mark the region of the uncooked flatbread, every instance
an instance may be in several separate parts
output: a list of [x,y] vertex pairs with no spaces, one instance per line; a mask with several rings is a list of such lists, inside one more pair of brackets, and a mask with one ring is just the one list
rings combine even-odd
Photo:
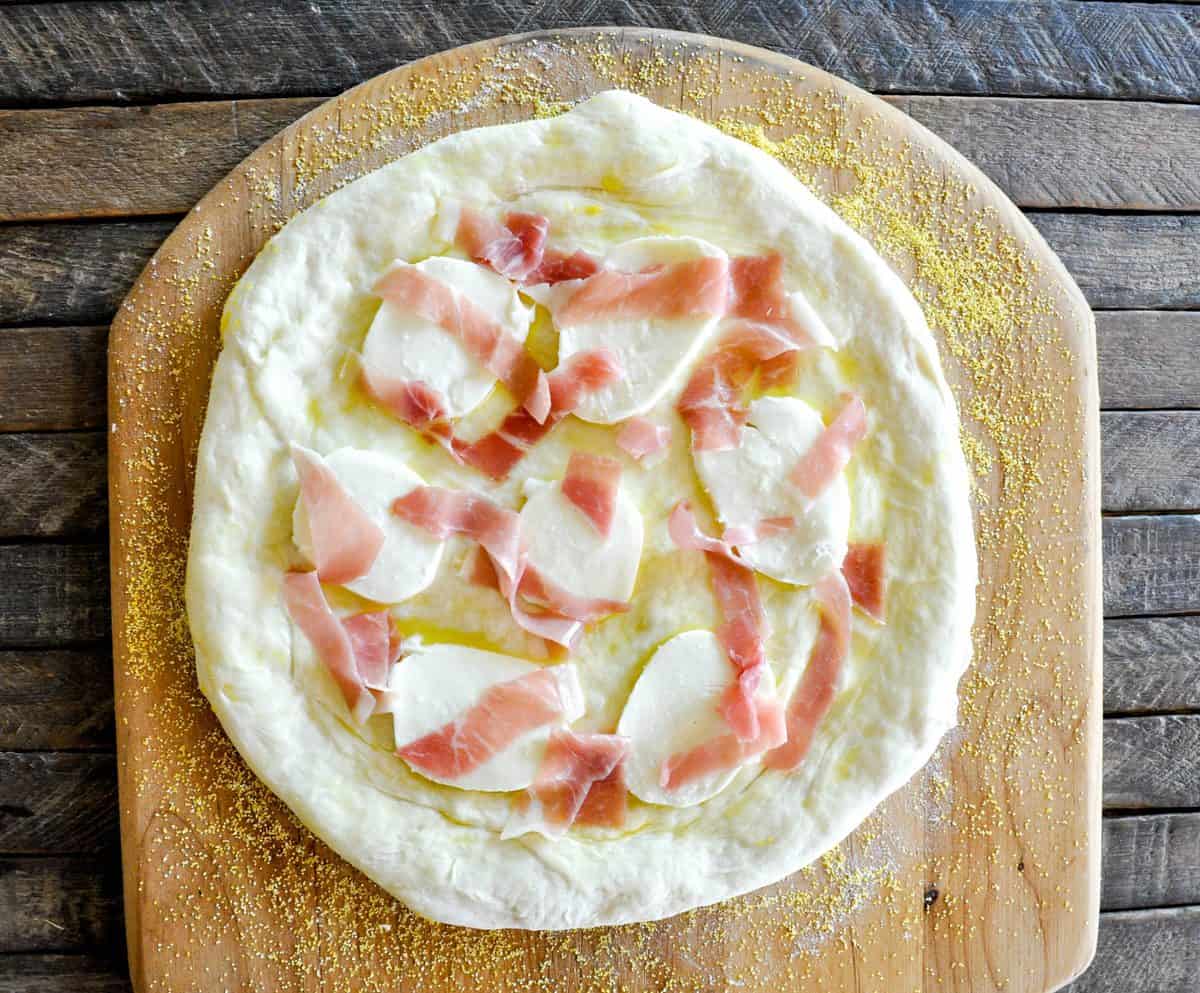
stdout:
[[[913,296],[873,249],[771,157],[700,122],[626,93],[608,91],[558,117],[469,131],[443,139],[352,183],[298,216],[268,243],[230,296],[197,467],[186,597],[201,687],[248,765],[322,840],[396,897],[426,917],[466,926],[558,929],[656,919],[774,883],[829,849],[922,766],[956,717],[956,684],[970,657],[976,569],[966,466],[959,446],[957,416],[930,331]],[[574,829],[556,840],[532,834],[501,841],[512,796],[441,787],[414,774],[397,756],[386,718],[355,726],[332,680],[283,609],[282,576],[298,562],[290,528],[297,487],[288,451],[290,441],[324,453],[348,446],[389,453],[433,485],[479,489],[518,509],[528,480],[558,480],[572,449],[614,453],[615,428],[567,418],[498,486],[452,461],[366,400],[356,386],[356,358],[378,304],[370,288],[389,264],[455,252],[439,235],[438,209],[459,202],[545,214],[557,245],[603,257],[618,244],[649,235],[700,238],[732,254],[783,253],[788,289],[802,292],[839,344],[806,360],[794,394],[828,417],[846,388],[863,395],[872,427],[849,467],[850,539],[887,539],[888,617],[885,627],[854,615],[852,651],[833,703],[802,766],[787,775],[749,764],[712,798],[688,808],[634,803],[623,830]],[[672,448],[650,471],[626,473],[623,486],[643,514],[645,537],[632,610],[589,631],[575,657],[588,709],[575,730],[613,730],[639,673],[657,646],[682,632],[718,624],[703,555],[679,553],[666,534],[666,514],[681,496],[703,504],[684,427],[672,411],[677,388],[655,407],[654,418],[674,426]],[[541,647],[516,627],[496,594],[466,584],[459,572],[465,546],[449,545],[432,586],[392,610],[406,632],[431,644],[448,639],[536,660]],[[803,671],[817,626],[809,589],[759,578],[773,629],[767,648],[776,683],[786,699]],[[504,405],[495,395],[469,416],[493,419]]]

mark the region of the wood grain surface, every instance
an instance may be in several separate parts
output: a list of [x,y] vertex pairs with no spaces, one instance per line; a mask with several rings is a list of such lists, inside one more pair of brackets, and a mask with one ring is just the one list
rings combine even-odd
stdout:
[[[105,427],[104,362],[106,324],[159,240],[249,143],[240,113],[247,102],[277,109],[281,127],[305,106],[405,60],[497,32],[486,2],[419,4],[362,0],[342,7],[256,0],[236,5],[91,3],[0,7],[0,105],[21,116],[0,146],[0,198],[7,221],[0,231],[0,432],[81,430]],[[980,4],[916,0],[884,4],[763,2],[740,24],[746,6],[722,0],[681,4],[534,4],[521,12],[530,28],[557,20],[660,23],[754,40],[839,72],[880,92],[959,95],[895,99],[976,161],[1023,207],[1073,212],[1078,252],[1087,253],[1092,224],[1128,212],[1188,212],[1200,154],[1157,125],[1168,120],[1188,134],[1195,107],[1158,101],[1197,101],[1197,5],[1071,2],[1019,4],[1023,31],[978,43]],[[113,739],[105,574],[56,593],[54,580],[82,555],[102,570],[104,557],[26,511],[4,540],[18,545],[36,539],[44,556],[14,575],[0,560],[0,613],[20,616],[0,629],[0,751],[109,750]],[[85,838],[62,825],[72,814],[66,806],[39,814],[60,847],[25,856],[0,847],[0,921],[13,922],[0,936],[0,993],[128,990],[119,899],[110,882],[118,860],[115,835],[91,855]],[[1197,927],[1194,911],[1163,917],[1148,908],[1199,904],[1196,812],[1146,809],[1115,814],[1105,821],[1102,905],[1100,940],[1095,966],[1073,989],[1101,993],[1195,993]],[[1121,290],[1120,271],[1143,256],[1141,241],[1117,238],[1092,260],[1111,293],[1097,320],[1101,404],[1107,411],[1179,411],[1200,407],[1200,313],[1177,310],[1172,296],[1145,303]],[[1200,713],[1200,616],[1125,616],[1105,623],[1104,708],[1111,716]],[[1189,481],[1141,451],[1143,436],[1106,412],[1103,424],[1105,511],[1196,511],[1190,500],[1172,506],[1175,486]],[[116,766],[110,760],[81,781],[79,803],[114,822]],[[75,487],[95,485],[74,472],[60,482],[71,515],[41,504],[60,523],[80,513]],[[209,123],[189,142],[183,100],[211,101]],[[5,478],[20,466],[14,459],[0,466],[0,505],[20,508],[24,498]],[[1200,769],[1200,752],[1156,755],[1159,769]],[[30,238],[20,233],[52,220],[83,238]],[[128,218],[158,225],[128,257]],[[1170,419],[1153,447],[1165,456],[1184,450]],[[267,67],[260,56],[295,26],[307,47],[279,45]],[[1130,505],[1129,493],[1157,493],[1155,507]],[[63,162],[63,180],[48,181],[46,163]],[[62,220],[93,218],[91,236]],[[1089,21],[1080,34],[1062,26],[1072,17]],[[1071,122],[1094,113],[1092,134]],[[1195,256],[1185,280],[1200,286]],[[1136,750],[1124,775],[1138,779]],[[1012,121],[1041,123],[1022,134]],[[19,814],[0,807],[2,826]],[[917,35],[911,58],[900,45]]]
[[[655,989],[655,974],[683,988],[709,988],[720,977],[749,988],[774,989],[781,981],[828,983],[862,992],[887,975],[893,983],[983,992],[1058,989],[1087,965],[1099,907],[1099,436],[1091,313],[1057,261],[1016,209],[972,167],[898,111],[816,70],[768,54],[695,37],[616,32],[487,43],[395,70],[318,109],[270,141],[201,202],[158,252],[113,325],[109,362],[109,438],[117,740],[122,788],[127,936],[135,986],[163,990],[181,982],[212,991],[234,982],[287,988],[349,989],[363,970],[378,987],[526,989],[539,975],[583,991],[602,986],[615,969],[629,989]],[[876,822],[851,837],[824,870],[826,911],[807,904],[809,883],[802,874],[777,886],[766,902],[734,902],[648,928],[579,935],[575,959],[557,951],[559,939],[536,933],[470,936],[400,916],[378,940],[351,939],[378,893],[367,882],[344,882],[329,896],[307,873],[298,884],[279,881],[290,866],[315,861],[313,872],[343,874],[340,863],[309,847],[302,831],[279,850],[261,847],[261,835],[294,834],[263,801],[256,820],[240,825],[206,816],[186,798],[259,789],[229,783],[192,759],[213,743],[212,717],[203,706],[163,709],[159,701],[190,693],[185,666],[160,662],[179,620],[141,577],[170,574],[179,560],[189,515],[189,452],[198,436],[219,310],[231,282],[280,219],[315,201],[325,190],[445,129],[439,117],[402,102],[451,70],[458,79],[479,80],[452,108],[453,129],[529,116],[539,101],[569,99],[621,82],[669,105],[688,99],[681,74],[710,72],[704,97],[688,106],[712,120],[772,121],[772,139],[783,142],[811,127],[816,140],[844,148],[830,169],[815,159],[809,179],[827,195],[853,193],[856,177],[873,168],[885,180],[869,218],[892,204],[897,225],[931,225],[921,241],[892,243],[891,260],[919,293],[943,295],[948,308],[971,309],[978,294],[946,281],[957,266],[1021,287],[1004,325],[933,322],[965,411],[976,403],[995,406],[992,427],[1025,418],[1026,407],[1003,413],[1012,396],[1059,390],[1055,420],[990,436],[982,422],[975,426],[986,461],[976,466],[981,513],[981,624],[976,629],[977,663],[1006,689],[970,695],[961,747],[948,747],[940,788],[921,778],[882,808]],[[1061,342],[1050,358],[974,380],[961,335],[985,334],[977,348],[1016,328]],[[918,207],[923,191],[961,189],[974,240]],[[1037,576],[1015,558],[1015,545],[988,542],[989,527],[1011,532],[1033,555],[1060,563]],[[298,907],[332,900],[353,908],[342,918],[321,915],[314,947]],[[857,898],[853,876],[838,877],[835,858],[867,859],[871,899]],[[1163,770],[1142,784],[1142,799],[1175,798],[1186,789]],[[1024,496],[993,467],[1038,466],[1041,482]],[[288,896],[285,907],[245,884],[269,872]],[[922,812],[933,796],[951,796],[943,828]],[[1053,682],[1038,677],[1026,662],[1032,653],[1053,657]],[[919,941],[898,938],[922,903],[927,918]],[[932,236],[948,260],[930,269],[919,254]],[[887,868],[870,868],[874,837],[888,837]],[[379,964],[423,960],[435,979]],[[1138,803],[1138,787],[1113,772],[1126,807]],[[849,948],[823,929],[823,912],[838,919]],[[263,197],[260,177],[280,175],[279,188]],[[505,78],[524,87],[507,100],[486,95],[507,92]],[[745,934],[761,949],[751,954],[732,935]],[[778,125],[780,99],[797,114]],[[207,912],[180,916],[180,899]],[[1005,245],[995,256],[977,247],[984,241]]]

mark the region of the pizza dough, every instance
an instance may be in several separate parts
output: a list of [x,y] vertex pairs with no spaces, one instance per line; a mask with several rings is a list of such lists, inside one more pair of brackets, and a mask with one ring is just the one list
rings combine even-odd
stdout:
[[[766,153],[635,96],[615,91],[597,95],[563,116],[460,133],[430,145],[345,187],[294,219],[266,246],[229,297],[197,470],[186,597],[201,687],[248,765],[322,840],[416,912],[471,927],[568,928],[656,919],[774,883],[831,847],[922,766],[956,718],[956,684],[970,658],[976,567],[966,467],[959,446],[957,416],[924,315],[904,285],[871,248]],[[585,705],[574,730],[611,732],[624,722],[633,742],[654,735],[658,714],[642,692],[627,721],[622,712],[649,661],[675,638],[708,654],[718,618],[703,554],[676,549],[665,522],[680,498],[706,509],[709,530],[756,496],[735,474],[760,471],[797,440],[788,432],[816,430],[814,415],[829,421],[848,389],[864,398],[869,432],[806,534],[821,547],[792,552],[785,537],[762,546],[759,585],[772,630],[766,645],[771,687],[786,701],[805,671],[819,626],[809,581],[854,541],[887,542],[887,624],[854,613],[850,654],[805,761],[786,774],[750,762],[684,806],[657,802],[644,768],[624,826],[502,838],[515,799],[503,788],[528,779],[527,767],[496,788],[463,789],[432,782],[397,757],[393,721],[385,714],[356,725],[333,679],[284,608],[283,576],[306,562],[292,535],[298,484],[289,452],[293,443],[326,455],[345,448],[376,453],[403,479],[482,493],[517,512],[562,478],[572,451],[622,458],[622,527],[642,541],[629,610],[589,627],[572,657]],[[747,430],[760,435],[748,464],[732,451],[694,466],[688,431],[673,408],[690,369],[713,341],[715,320],[679,319],[666,334],[647,328],[618,343],[637,374],[552,430],[501,483],[493,482],[398,422],[362,391],[357,370],[369,334],[426,348],[409,364],[440,374],[429,328],[381,311],[371,287],[394,263],[465,257],[447,233],[446,215],[464,202],[498,217],[515,210],[546,216],[556,248],[652,266],[660,259],[782,254],[786,283],[830,336],[826,346],[806,352],[790,397],[760,401]],[[544,666],[545,643],[516,626],[502,597],[464,579],[473,549],[454,538],[426,552],[414,595],[387,607],[417,659],[497,653]],[[472,292],[533,351],[560,303],[553,292],[511,293],[482,276]],[[449,353],[468,381],[451,389],[462,430],[479,434],[495,425],[513,403],[456,352]],[[622,417],[643,412],[673,429],[670,450],[643,468],[614,442]],[[584,323],[558,335],[559,348],[585,348],[613,330]],[[607,589],[627,589],[630,565],[615,557],[596,573]],[[327,597],[338,613],[363,609],[353,593],[333,587]],[[560,574],[590,578],[567,556],[557,555]],[[702,686],[667,712],[685,714],[705,692]],[[425,268],[450,273],[459,267],[434,261]]]

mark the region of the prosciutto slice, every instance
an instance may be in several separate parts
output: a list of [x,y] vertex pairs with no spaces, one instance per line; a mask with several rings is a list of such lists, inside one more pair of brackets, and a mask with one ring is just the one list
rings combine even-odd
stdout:
[[762,324],[741,323],[724,333],[713,351],[699,363],[688,380],[677,404],[679,414],[692,431],[693,450],[724,450],[738,447],[749,412],[744,395],[757,374],[759,387],[763,389],[784,385],[793,378],[801,346],[788,336]]
[[461,343],[465,349],[500,380],[539,424],[549,411],[549,392],[545,374],[526,350],[522,343],[471,301],[446,284],[412,266],[401,264],[387,272],[374,287],[376,295],[437,325]]
[[476,560],[471,567],[471,579],[479,585],[494,585],[507,601],[515,622],[526,631],[569,649],[573,648],[584,625],[629,608],[624,602],[579,597],[550,582],[528,563],[521,538],[519,515],[476,493],[431,487],[417,487],[393,503],[392,512],[441,539],[457,534],[473,539],[488,557],[490,571]]
[[817,637],[801,680],[788,705],[786,714],[787,732],[786,743],[768,753],[764,760],[766,767],[781,770],[793,770],[806,756],[817,728],[832,704],[838,678],[849,651],[851,602],[849,591],[841,571],[835,571],[820,579],[813,588],[817,601],[820,619]]
[[496,481],[504,480],[530,449],[560,421],[578,407],[584,395],[614,383],[621,374],[621,367],[611,352],[603,349],[578,353],[548,376],[550,402],[549,413],[540,423],[526,410],[518,408],[507,415],[498,428],[474,442],[454,445],[460,459]]
[[885,546],[881,543],[850,543],[844,560],[842,569],[853,603],[874,619],[881,622],[885,621]]
[[788,531],[795,527],[795,519],[789,515],[761,519],[752,525],[732,525],[724,530],[722,541],[730,546],[738,547],[752,544]]
[[388,676],[396,643],[392,637],[388,611],[376,611],[357,614],[342,619],[341,623],[350,641],[356,670],[364,685],[373,690],[386,691]]
[[375,710],[376,700],[359,671],[356,661],[354,641],[327,603],[316,571],[287,573],[284,578],[284,599],[289,615],[312,644],[319,657],[337,684],[356,723],[363,724]]
[[730,264],[730,279],[731,287],[727,316],[740,318],[752,323],[766,326],[784,334],[798,347],[811,347],[828,333],[812,326],[813,319],[806,321],[795,312],[783,282],[783,257],[777,253],[764,256],[745,256],[733,258]]
[[525,280],[525,285],[552,284],[574,280],[585,279],[599,271],[600,265],[596,258],[581,250],[568,254],[547,247],[541,263]]
[[568,708],[567,692],[553,666],[491,686],[474,705],[450,722],[422,737],[397,747],[397,754],[417,770],[442,779],[455,779],[472,771],[513,744],[525,734],[562,719]]
[[857,395],[848,394],[833,421],[826,426],[816,441],[800,459],[789,474],[790,481],[810,500],[816,500],[844,469],[852,456],[854,449],[866,434],[867,422],[865,405]]
[[606,537],[610,534],[615,513],[621,474],[621,464],[614,459],[582,452],[573,452],[569,459],[566,473],[561,485],[563,496],[580,510],[589,520],[600,535]]
[[502,224],[471,208],[464,207],[460,209],[455,240],[461,248],[477,262],[487,265],[498,273],[525,285],[548,284],[586,278],[599,270],[599,264],[595,258],[581,250],[568,254],[546,246],[550,222],[543,215],[520,212],[509,213]]
[[730,732],[718,735],[682,752],[671,755],[663,763],[660,774],[660,783],[664,789],[673,790],[696,780],[737,767],[751,759],[783,744],[786,739],[786,726],[782,708],[776,702],[755,700],[758,734],[747,741]]
[[639,318],[680,318],[720,315],[724,312],[729,292],[729,264],[726,257],[703,257],[636,273],[602,270],[582,282],[556,316],[560,326],[576,325],[600,319]]
[[353,499],[319,455],[293,442],[291,449],[292,459],[300,479],[300,491],[308,522],[312,559],[321,582],[345,584],[365,575],[371,568],[384,543],[384,532]]
[[575,823],[606,824],[619,827],[624,820],[626,795],[623,789],[623,776],[619,771],[628,754],[630,744],[626,738],[609,734],[580,734],[560,728],[551,734],[541,766],[529,795],[544,824],[557,834]]
[[742,563],[728,543],[706,535],[699,529],[689,504],[684,501],[676,505],[668,521],[668,531],[678,547],[702,550],[706,556],[713,588],[723,619],[717,634],[737,674],[734,682],[724,696],[720,706],[720,713],[740,741],[751,741],[759,737],[760,729],[755,697],[765,664],[765,642],[770,630],[753,570]]
[[436,390],[421,382],[390,377],[364,366],[361,371],[361,381],[364,391],[377,403],[402,422],[408,425],[430,440],[436,441],[453,452],[453,431],[444,397]]
[[668,426],[656,424],[645,417],[632,417],[625,421],[617,435],[616,442],[619,447],[631,456],[639,461],[664,450],[670,445],[671,431]]

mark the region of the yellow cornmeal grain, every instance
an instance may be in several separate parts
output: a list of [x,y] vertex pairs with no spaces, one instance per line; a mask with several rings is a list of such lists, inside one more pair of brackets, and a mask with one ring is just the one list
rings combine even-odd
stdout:
[[[792,83],[748,62],[675,43],[652,45],[590,35],[552,44],[534,40],[467,65],[441,66],[373,87],[365,105],[342,109],[335,124],[303,126],[244,173],[246,211],[261,242],[296,210],[385,161],[470,123],[555,114],[586,93],[618,85],[705,119],[777,157],[866,236],[907,279],[937,337],[963,419],[963,447],[972,469],[980,558],[1003,565],[982,572],[973,666],[960,686],[961,725],[915,784],[891,799],[844,843],[781,885],[662,923],[563,933],[475,932],[422,921],[325,849],[243,765],[197,688],[182,595],[193,466],[202,407],[215,354],[219,305],[250,258],[220,259],[211,226],[157,259],[124,310],[125,362],[113,372],[114,426],[123,475],[117,568],[127,606],[115,629],[123,736],[132,714],[147,736],[123,743],[122,803],[143,813],[137,831],[144,860],[136,899],[153,955],[167,966],[151,970],[152,989],[225,988],[372,990],[464,988],[494,991],[554,991],[564,978],[578,991],[770,989],[856,977],[862,990],[904,990],[939,984],[985,960],[977,922],[1005,878],[1024,879],[988,922],[1017,936],[1022,914],[1042,899],[1071,907],[1068,892],[1033,895],[1041,874],[1078,856],[1064,843],[1075,799],[1059,748],[1067,730],[1079,741],[1086,687],[1064,662],[1082,646],[1050,620],[1081,617],[1071,552],[1075,530],[1067,497],[1078,483],[1079,452],[1064,449],[1059,434],[1076,438],[1082,413],[1068,377],[1054,363],[1064,355],[1055,302],[1037,290],[1038,266],[1012,237],[996,234],[967,184],[885,137],[878,121],[832,90],[796,96]],[[922,953],[930,939],[951,950],[948,958]],[[974,788],[968,797],[954,787],[968,768]],[[164,284],[170,288],[166,305],[147,299]],[[1026,616],[1030,603],[1046,613],[1041,624]]]

